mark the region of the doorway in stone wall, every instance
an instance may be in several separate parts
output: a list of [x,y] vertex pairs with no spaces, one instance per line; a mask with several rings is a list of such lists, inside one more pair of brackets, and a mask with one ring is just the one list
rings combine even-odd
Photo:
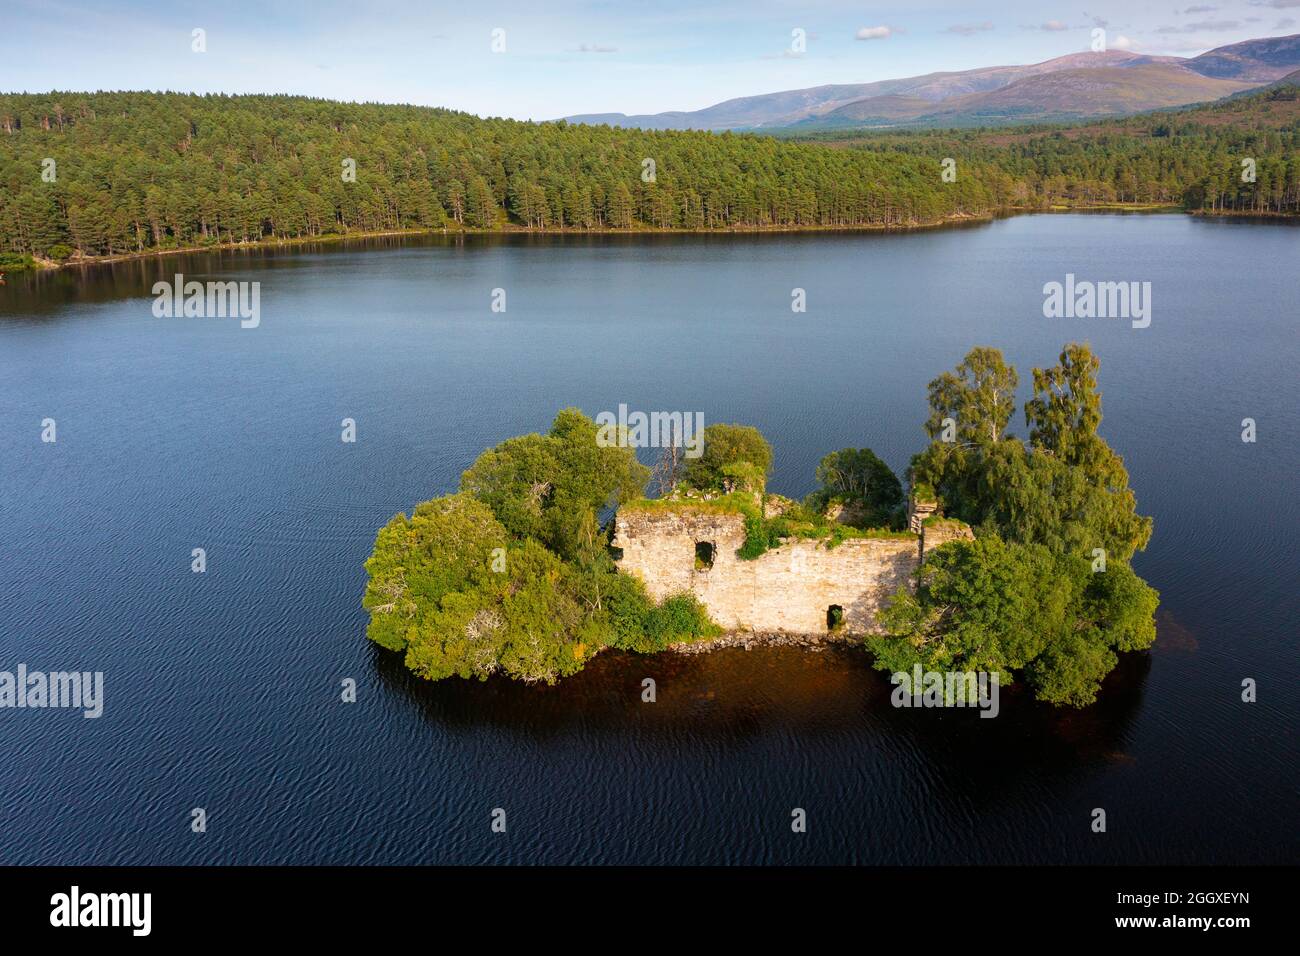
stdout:
[[695,569],[698,571],[706,571],[712,568],[714,562],[715,548],[712,542],[697,542],[695,545]]
[[844,615],[844,610],[842,606],[838,605],[832,605],[828,607],[826,618],[828,631],[834,631],[838,629],[843,625]]

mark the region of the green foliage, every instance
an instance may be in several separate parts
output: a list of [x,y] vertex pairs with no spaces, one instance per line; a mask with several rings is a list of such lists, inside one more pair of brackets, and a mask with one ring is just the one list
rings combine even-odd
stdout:
[[1067,561],[1038,546],[1007,545],[992,535],[973,542],[953,542],[931,552],[921,570],[921,583],[916,593],[901,592],[881,614],[881,622],[890,636],[867,641],[881,662],[893,670],[908,670],[919,661],[925,670],[982,670],[1002,673],[1004,684],[1010,681],[1010,670],[1021,668],[1038,655],[1054,633],[1065,629],[1064,613],[1082,588],[1079,566],[1086,572],[1087,564],[1081,561],[1068,574]]
[[[1005,683],[1013,672],[1021,672],[1040,700],[1080,707],[1093,701],[1102,679],[1116,665],[1115,651],[1141,650],[1152,645],[1158,595],[1133,572],[1126,561],[1150,539],[1152,519],[1139,516],[1122,460],[1099,435],[1101,404],[1097,384],[1098,361],[1086,345],[1070,344],[1061,352],[1059,365],[1033,371],[1034,394],[1025,409],[1030,444],[1000,436],[1013,409],[1005,389],[1014,389],[1016,375],[994,350],[974,350],[957,372],[931,382],[929,434],[939,436],[936,421],[961,409],[976,423],[955,442],[935,441],[911,463],[912,486],[921,497],[941,496],[948,515],[977,526],[977,541],[946,544],[927,555],[916,594],[902,589],[880,616],[887,635],[868,639],[879,667],[889,670],[980,670],[1000,673]],[[1106,571],[1093,573],[1092,553],[1099,547],[1106,552]],[[943,519],[927,518],[927,528]]]
[[808,495],[805,504],[814,512],[823,513],[833,501],[854,507],[858,520],[851,522],[861,527],[888,526],[900,524],[903,495],[901,483],[888,466],[869,449],[847,448],[827,455],[819,464],[815,474],[822,487]]
[[992,535],[970,542],[953,541],[928,554],[915,595],[903,587],[880,615],[886,634],[867,638],[878,668],[893,672],[911,670],[917,663],[926,671],[982,671],[999,674],[1000,683],[1008,684],[1019,671],[1040,700],[1080,707],[1093,702],[1101,681],[1116,663],[1114,651],[1144,649],[1154,640],[1153,615],[1159,596],[1122,563],[1111,563],[1104,572],[1093,574],[1088,560],[1039,546],[1007,543]]
[[638,462],[632,448],[598,444],[596,424],[577,409],[570,408],[559,412],[548,435],[532,434],[509,439],[482,454],[462,476],[461,489],[487,504],[512,536],[535,538],[565,559],[575,559],[603,547],[598,534],[597,512],[639,496],[651,472]]
[[762,491],[772,462],[771,446],[755,427],[732,424],[711,424],[704,429],[702,453],[699,457],[687,460],[683,472],[683,481],[690,487],[707,492]]
[[407,666],[422,677],[434,680],[453,676],[484,679],[495,672],[529,682],[551,682],[576,672],[605,645],[646,652],[660,650],[672,643],[710,637],[720,632],[692,595],[675,596],[655,606],[637,578],[617,573],[605,553],[588,563],[566,562],[533,539],[513,540],[485,504],[464,493],[423,502],[409,519],[399,514],[378,533],[373,554],[366,564],[369,580],[363,604],[372,613],[367,636],[384,647],[404,653]]
[[[948,157],[956,158],[962,177],[973,177],[1002,209],[1017,210],[1118,205],[1140,207],[1176,205],[1211,213],[1300,215],[1300,107],[1294,85],[1188,108],[1068,125],[972,130],[934,130],[864,134],[860,131],[819,134],[808,139],[832,141],[880,156],[924,157],[934,165]],[[1242,157],[1256,159],[1256,181],[1242,182]]]
[[742,560],[754,560],[769,550],[780,545],[783,531],[787,529],[787,523],[777,519],[769,520],[758,514],[747,514],[744,519],[745,541],[735,554]]
[[1121,491],[1127,487],[1127,476],[1122,460],[1097,433],[1101,420],[1101,397],[1097,389],[1097,373],[1100,363],[1087,346],[1073,343],[1061,351],[1059,364],[1050,368],[1033,370],[1033,398],[1025,405],[1025,419],[1030,428],[1029,440],[1031,447],[1058,459],[1071,468],[1081,469],[1089,481],[1112,491]]
[[[123,254],[226,242],[254,242],[409,229],[731,229],[735,228],[891,226],[987,214],[993,207],[983,185],[972,179],[940,185],[928,160],[781,142],[765,136],[632,129],[492,119],[427,107],[336,102],[283,95],[239,96],[136,92],[0,94],[0,250],[47,256],[56,243],[69,245],[83,255]],[[43,183],[38,174],[44,157],[57,160],[58,181]],[[356,182],[343,182],[340,163],[344,156],[356,160]],[[656,158],[656,183],[640,180],[644,157]]]
[[483,453],[461,477],[461,489],[488,505],[509,532],[516,537],[545,537],[550,523],[544,513],[554,496],[554,481],[560,470],[554,451],[555,441],[536,433],[508,439]]
[[1144,650],[1152,645],[1156,636],[1154,617],[1159,599],[1158,593],[1143,581],[1126,563],[1109,561],[1104,572],[1090,574],[1083,596],[1084,603],[1082,616],[1100,630],[1107,645],[1118,651]]
[[1028,683],[1033,687],[1037,698],[1053,704],[1083,707],[1095,702],[1097,692],[1103,679],[1115,666],[1118,657],[1097,637],[1096,632],[1063,634],[1056,641],[1045,647],[1041,655],[1029,664],[1025,672]]
[[732,490],[744,492],[764,492],[766,484],[766,469],[749,461],[740,460],[725,463],[718,468],[718,479],[721,488],[728,492]]
[[505,547],[509,539],[506,531],[486,506],[463,494],[422,502],[409,519],[399,513],[378,532],[374,551],[365,564],[369,579],[362,605],[372,612],[367,636],[391,650],[405,650],[425,610],[438,607],[447,595],[474,585],[488,572],[493,549]]
[[746,539],[735,555],[742,560],[754,560],[769,550],[779,547],[786,538],[821,541],[828,550],[851,538],[915,538],[911,533],[879,528],[861,529],[827,518],[823,511],[814,509],[806,504],[790,504],[778,515],[765,516],[755,506],[744,510]]
[[944,373],[929,384],[930,416],[924,427],[932,439],[940,438],[944,430],[944,419],[950,418],[955,423],[955,442],[982,446],[996,442],[1001,439],[1013,413],[1018,376],[1014,368],[1006,365],[999,349],[979,347],[971,350],[953,372]]
[[553,554],[532,540],[510,546],[504,572],[479,574],[467,588],[444,595],[437,605],[426,605],[407,642],[406,663],[412,671],[430,680],[452,676],[485,678],[498,670],[519,680],[551,682],[578,670],[600,647],[594,643],[595,629],[586,625],[571,571]]
[[1152,531],[1152,519],[1136,514],[1136,498],[1127,485],[1127,473],[1121,468],[1123,484],[1109,486],[1098,482],[1084,467],[1072,466],[1057,456],[1027,450],[1018,442],[1004,442],[992,450],[988,457],[975,463],[977,504],[970,515],[956,514],[974,525],[993,528],[1009,540],[1041,543],[1059,551],[1088,555],[1097,547],[1105,550],[1109,559],[1127,560],[1148,542]]
[[35,263],[30,255],[12,252],[6,252],[0,251],[0,271],[19,271],[34,267]]
[[693,596],[676,596],[655,606],[637,579],[617,572],[609,556],[596,512],[637,494],[649,474],[628,448],[597,445],[595,424],[574,408],[559,412],[548,434],[513,438],[484,453],[463,476],[461,493],[421,503],[409,519],[400,513],[379,531],[367,565],[368,581],[363,604],[371,613],[367,635],[379,645],[405,654],[406,666],[426,679],[485,677],[497,673],[530,682],[551,682],[575,672],[606,645],[653,652],[673,643],[713,636],[719,631]]
[[[746,134],[646,130],[491,119],[425,107],[334,102],[281,95],[67,92],[0,95],[0,251],[52,258],[61,245],[87,256],[409,229],[684,229],[888,227],[992,215],[996,211],[1105,204],[1175,204],[1209,212],[1300,214],[1300,115],[1293,86],[1185,110],[1160,112],[1084,125],[1014,129],[817,134],[846,148]],[[936,164],[951,156],[963,171],[954,183],[941,183]],[[34,173],[47,156],[58,162],[58,182],[44,183]],[[357,180],[347,184],[340,176],[340,156],[357,160]],[[657,182],[641,182],[641,160],[656,157]],[[1256,181],[1241,182],[1241,156],[1257,160]]]
[[484,678],[497,671],[526,681],[550,681],[574,672],[602,646],[600,627],[584,613],[582,577],[535,541],[513,542],[487,506],[463,493],[422,503],[409,520],[399,514],[380,531],[367,566],[369,581],[363,603],[372,613],[367,636],[386,648],[405,652],[407,666],[425,678],[436,679],[452,676]]
[[[1095,378],[1099,363],[1086,345],[1070,344],[1061,353],[1061,364],[1046,370],[1034,369],[1035,396],[1026,406],[1026,419],[1032,431],[1029,448],[1017,438],[991,438],[1012,409],[1003,400],[992,401],[993,390],[984,390],[958,375],[945,375],[931,383],[932,412],[926,429],[934,435],[933,423],[956,408],[998,407],[996,416],[986,416],[967,436],[967,443],[935,441],[911,463],[913,486],[929,486],[943,499],[947,514],[1018,543],[1039,543],[1057,551],[1090,555],[1094,547],[1106,549],[1108,557],[1126,561],[1151,538],[1152,521],[1136,514],[1136,501],[1122,460],[1096,432],[1102,416]],[[996,376],[1004,384],[1015,379],[1015,370],[1003,367]],[[981,361],[988,367],[1001,362],[986,354]],[[974,350],[963,365],[968,367],[975,353],[995,350]]]
[[703,606],[692,593],[669,596],[658,606],[650,605],[643,623],[644,640],[639,645],[630,649],[645,651],[660,651],[673,643],[711,637],[721,633],[721,629],[710,621]]

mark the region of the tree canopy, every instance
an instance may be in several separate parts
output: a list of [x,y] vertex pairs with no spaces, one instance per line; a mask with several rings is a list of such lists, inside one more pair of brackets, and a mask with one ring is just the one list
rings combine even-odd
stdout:
[[689,595],[673,596],[656,606],[637,579],[616,573],[599,520],[600,512],[639,495],[650,473],[628,448],[597,443],[595,423],[576,409],[561,410],[548,433],[514,437],[485,452],[462,476],[462,492],[418,504],[410,518],[400,513],[379,531],[367,564],[368,584],[362,603],[371,613],[367,636],[385,648],[403,653],[409,669],[430,680],[454,676],[484,679],[495,672],[526,681],[552,681],[575,672],[606,645],[646,652],[718,632],[699,603]]
[[[913,486],[935,491],[948,514],[976,527],[976,541],[952,541],[927,554],[916,592],[901,588],[881,617],[885,633],[867,639],[881,669],[969,670],[997,672],[1005,684],[1021,673],[1041,700],[1080,707],[1093,701],[1102,678],[1116,665],[1115,651],[1147,648],[1155,638],[1153,617],[1159,596],[1129,568],[1128,559],[1150,539],[1152,519],[1138,515],[1123,461],[1098,434],[1102,402],[1097,387],[1098,361],[1085,344],[1066,345],[1056,366],[1033,370],[1033,396],[1025,405],[1029,444],[1003,434],[1014,410],[1015,372],[996,349],[972,349],[955,372],[942,374],[930,384],[931,414],[925,427],[934,440],[911,464]],[[955,430],[939,424],[947,417],[957,417]]]
[[768,442],[755,427],[734,424],[715,423],[704,428],[702,452],[699,457],[685,460],[682,479],[690,487],[707,492],[762,491],[772,464],[772,450]]
[[807,497],[805,504],[817,511],[824,511],[833,502],[847,505],[856,517],[856,523],[866,527],[880,527],[898,523],[903,503],[902,483],[888,466],[868,448],[846,448],[825,456],[818,465],[815,475],[821,486]]
[[1173,205],[1209,213],[1300,215],[1300,89],[1295,82],[1198,106],[1083,123],[975,129],[821,133],[798,138],[885,155],[893,153],[927,158],[937,165],[945,157],[955,159],[959,183],[963,177],[977,178],[1001,209],[1025,210],[1110,204]]
[[[1300,214],[1300,105],[1294,85],[1191,109],[1154,113],[1084,125],[988,130],[824,133],[796,140],[752,134],[664,131],[490,119],[428,107],[346,103],[292,96],[117,92],[0,94],[0,254],[53,259],[411,229],[686,229],[884,227],[926,224],[1009,211],[1110,203],[1173,204],[1210,212]],[[957,180],[943,182],[939,164],[949,157],[957,161]],[[644,159],[655,160],[655,177],[642,178]]]
[[[954,373],[944,373],[930,384],[931,414],[925,428],[936,440],[911,462],[912,484],[932,487],[942,500],[946,513],[1014,542],[1043,544],[1056,549],[1089,554],[1094,547],[1126,561],[1151,538],[1151,518],[1139,516],[1122,459],[1097,433],[1101,418],[1101,399],[1096,380],[1098,361],[1087,345],[1066,345],[1056,366],[1033,370],[1034,394],[1024,408],[1031,435],[1029,443],[1001,434],[1014,409],[1015,372],[995,349],[973,349]],[[946,440],[937,422],[956,415],[955,440]]]
[[[994,206],[979,181],[943,184],[924,157],[884,156],[730,133],[659,131],[479,118],[465,113],[418,106],[345,103],[294,96],[111,92],[0,95],[0,250],[61,260],[72,254],[99,255],[217,244],[409,229],[717,229],[760,227],[891,226],[987,214]],[[53,181],[42,178],[46,158],[55,161]],[[642,178],[644,159],[655,161],[655,176]]]
[[575,408],[561,410],[547,435],[533,434],[512,438],[484,452],[462,476],[460,488],[488,504],[511,535],[535,538],[564,558],[575,558],[598,547],[598,512],[641,495],[651,470],[637,461],[634,450],[621,443],[604,445],[596,441],[597,424]]
[[1056,552],[1042,545],[1006,543],[993,534],[970,542],[949,542],[926,557],[917,591],[901,590],[881,615],[886,634],[867,638],[878,667],[891,671],[910,671],[918,662],[925,671],[981,671],[999,674],[1000,683],[1011,684],[1015,672],[1022,672],[1037,697],[1050,703],[1080,706],[1092,703],[1103,679],[1117,663],[1114,651],[1148,648],[1155,636],[1153,617],[1158,597],[1125,563],[1112,563],[1104,573],[1093,573],[1089,562],[1078,555]]

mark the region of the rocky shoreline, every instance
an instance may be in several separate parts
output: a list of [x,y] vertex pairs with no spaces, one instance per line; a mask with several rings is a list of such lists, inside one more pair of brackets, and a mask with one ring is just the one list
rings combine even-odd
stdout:
[[693,642],[680,642],[669,645],[667,651],[682,654],[700,654],[726,648],[742,648],[746,650],[757,647],[801,647],[817,651],[836,645],[859,645],[864,635],[844,632],[813,634],[800,634],[785,632],[734,631],[725,633],[717,637]]

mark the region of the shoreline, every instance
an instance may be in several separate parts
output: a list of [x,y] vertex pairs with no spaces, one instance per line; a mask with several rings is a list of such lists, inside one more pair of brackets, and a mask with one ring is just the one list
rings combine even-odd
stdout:
[[9,269],[14,273],[26,271],[36,272],[110,264],[177,255],[217,252],[277,251],[296,247],[388,238],[495,236],[559,236],[728,235],[873,232],[912,232],[992,222],[1001,216],[996,212],[985,215],[965,214],[948,216],[931,222],[915,222],[903,224],[866,224],[835,226],[741,226],[713,229],[660,228],[647,226],[624,228],[609,227],[586,229],[571,227],[532,228],[510,224],[500,228],[484,229],[471,227],[365,231],[249,242],[230,242],[99,256],[80,257],[62,262],[38,259],[31,268]]
[[707,654],[717,650],[732,648],[748,650],[758,647],[799,647],[818,652],[830,647],[863,646],[865,634],[843,632],[808,634],[772,631],[728,631],[716,637],[690,642],[678,642],[667,646],[665,652],[687,655]]
[[455,228],[361,231],[339,234],[248,242],[231,242],[70,259],[64,262],[36,259],[32,266],[3,270],[14,275],[30,272],[50,272],[191,254],[233,252],[272,252],[303,247],[390,238],[497,236],[563,236],[576,237],[599,236],[729,236],[873,233],[909,233],[986,224],[1020,215],[1087,213],[1176,213],[1203,218],[1226,218],[1300,222],[1300,216],[1284,213],[1194,210],[1175,204],[1151,203],[1094,203],[1079,205],[1055,204],[1033,208],[1009,208],[986,214],[955,214],[935,221],[898,224],[868,224],[833,226],[738,226],[720,229],[665,229],[641,226],[626,229],[606,228],[583,229],[562,227],[530,228],[511,224],[497,229]]

